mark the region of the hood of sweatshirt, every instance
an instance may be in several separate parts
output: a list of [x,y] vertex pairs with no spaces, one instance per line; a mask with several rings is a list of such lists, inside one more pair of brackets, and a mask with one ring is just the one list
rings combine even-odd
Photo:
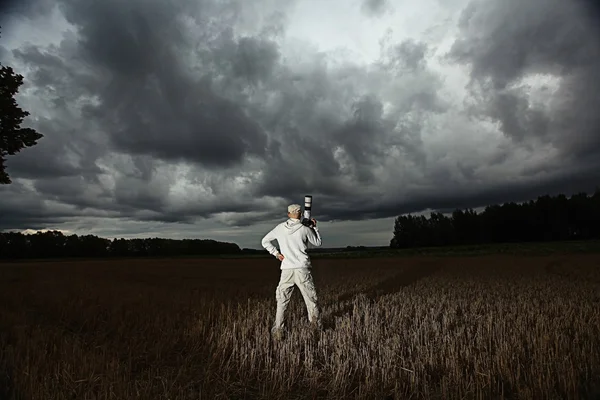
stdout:
[[300,220],[298,219],[294,219],[290,218],[282,225],[285,227],[288,234],[292,234],[298,230],[303,226]]

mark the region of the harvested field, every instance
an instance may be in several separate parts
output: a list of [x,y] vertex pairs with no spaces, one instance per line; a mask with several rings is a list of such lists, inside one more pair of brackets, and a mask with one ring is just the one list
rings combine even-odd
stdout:
[[275,259],[215,259],[79,261],[0,264],[0,399],[295,399],[324,398],[345,399],[464,398],[575,399],[598,398],[600,383],[600,258],[599,254],[539,256],[419,257],[365,259],[317,259],[313,270],[325,321],[325,331],[316,333],[309,328],[301,295],[295,290],[288,312],[289,335],[279,342],[271,340],[269,332],[275,313],[275,288],[280,273]]

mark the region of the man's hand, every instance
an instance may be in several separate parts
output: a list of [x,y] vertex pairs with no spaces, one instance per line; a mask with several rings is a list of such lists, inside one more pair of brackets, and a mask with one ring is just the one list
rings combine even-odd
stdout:
[[317,223],[316,219],[312,218],[311,219],[311,220],[313,224],[314,227],[316,227]]
[[279,252],[276,256],[276,257],[279,261],[283,261],[285,257],[280,253]]

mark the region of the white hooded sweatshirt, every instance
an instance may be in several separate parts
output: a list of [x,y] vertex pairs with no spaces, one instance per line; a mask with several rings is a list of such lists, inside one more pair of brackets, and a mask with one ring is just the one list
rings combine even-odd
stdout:
[[277,240],[279,244],[281,254],[285,257],[281,264],[281,269],[306,268],[310,268],[311,264],[309,256],[306,251],[309,243],[316,247],[320,247],[322,243],[320,235],[316,226],[312,228],[303,225],[299,219],[289,218],[288,220],[279,224],[272,230],[263,237],[261,244],[271,255],[276,256],[279,252],[271,242]]

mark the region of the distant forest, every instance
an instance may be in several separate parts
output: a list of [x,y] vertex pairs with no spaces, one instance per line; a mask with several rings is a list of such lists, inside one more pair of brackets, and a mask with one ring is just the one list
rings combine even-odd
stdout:
[[65,235],[59,231],[49,231],[32,234],[24,234],[16,232],[0,233],[0,259],[47,258],[94,257],[154,257],[216,255],[231,254],[242,254],[243,250],[236,244],[205,239],[186,239],[182,240],[155,238],[115,239],[111,240],[91,235]]
[[600,238],[600,190],[596,190],[595,194],[590,196],[585,193],[574,195],[568,198],[564,195],[551,196],[547,195],[531,201],[519,204],[512,202],[501,205],[489,205],[484,211],[477,213],[471,209],[455,210],[449,217],[437,212],[431,213],[430,217],[407,215],[400,216],[395,219],[393,238],[390,243],[391,248],[406,248],[520,242],[542,242],[596,239]]

